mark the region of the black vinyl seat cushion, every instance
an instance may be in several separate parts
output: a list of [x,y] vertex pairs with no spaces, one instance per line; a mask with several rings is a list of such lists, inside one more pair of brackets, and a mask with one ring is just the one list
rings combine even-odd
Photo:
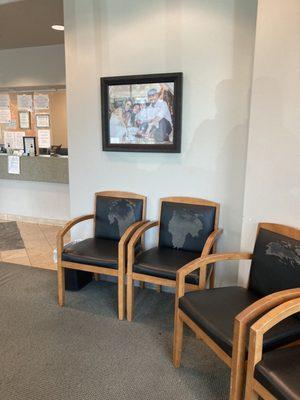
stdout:
[[118,240],[114,240],[98,238],[91,238],[75,243],[71,243],[65,246],[62,255],[62,260],[76,263],[85,264],[96,266],[101,266],[116,269],[118,268]]
[[271,352],[264,354],[261,362],[257,364],[254,375],[256,380],[262,384],[271,394],[279,400],[296,400],[300,399],[300,346],[296,347],[275,350]]
[[[226,287],[222,288],[217,288],[186,293],[179,301],[179,308],[194,322],[230,356],[232,356],[233,339],[234,319],[240,312],[253,303],[261,298],[255,292],[239,287]],[[292,342],[300,338],[300,322],[297,318],[291,317],[283,321],[267,332],[264,338],[264,351],[268,351],[278,347]]]
[[[167,279],[176,280],[176,272],[183,266],[193,260],[201,256],[201,254],[197,252],[187,251],[164,247],[156,247],[145,251],[136,256],[135,263],[133,266],[133,272]],[[198,272],[194,272],[186,277],[186,283],[198,284],[199,280],[199,276]]]

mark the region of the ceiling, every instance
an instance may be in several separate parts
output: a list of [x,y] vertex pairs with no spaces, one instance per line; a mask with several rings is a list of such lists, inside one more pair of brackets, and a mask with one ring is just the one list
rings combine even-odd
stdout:
[[0,0],[0,50],[5,49],[40,46],[59,44],[64,43],[64,32],[52,30],[51,26],[55,24],[63,24],[63,0]]

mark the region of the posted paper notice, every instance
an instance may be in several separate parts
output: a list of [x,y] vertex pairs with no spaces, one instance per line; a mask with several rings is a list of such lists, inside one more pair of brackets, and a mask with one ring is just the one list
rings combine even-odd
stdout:
[[49,109],[49,95],[47,94],[35,94],[34,97],[34,106],[35,110],[40,110]]
[[22,95],[17,95],[17,101],[18,109],[20,110],[24,110],[31,111],[32,109],[32,95],[24,94],[20,94]]
[[20,131],[21,132],[8,131],[4,131],[4,145],[6,149],[9,147],[14,150],[23,150],[23,138],[25,135],[25,133]]
[[38,144],[39,148],[50,148],[51,146],[51,139],[50,130],[48,129],[41,129],[39,130],[38,131]]
[[0,109],[0,123],[5,124],[9,124],[11,121],[11,112],[9,108],[5,109]]
[[11,174],[20,174],[20,157],[18,156],[8,156],[8,173]]
[[9,94],[0,94],[0,106],[1,110],[3,108],[9,108],[10,106],[10,99]]

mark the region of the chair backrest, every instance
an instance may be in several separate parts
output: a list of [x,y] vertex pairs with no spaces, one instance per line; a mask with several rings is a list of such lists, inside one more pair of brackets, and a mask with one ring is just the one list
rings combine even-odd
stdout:
[[257,237],[254,249],[249,281],[249,289],[255,291],[258,295],[263,296],[282,290],[300,287],[300,230],[282,225],[265,223],[261,223],[258,227]]
[[135,193],[114,191],[105,191],[103,192],[99,192],[95,194],[95,237],[115,240],[119,240],[129,226],[136,222],[145,218],[146,206],[146,197]]
[[219,211],[219,204],[217,203],[201,199],[184,197],[170,197],[161,199],[160,225],[159,230],[159,246],[197,252],[201,253],[207,239],[210,234],[218,227]]

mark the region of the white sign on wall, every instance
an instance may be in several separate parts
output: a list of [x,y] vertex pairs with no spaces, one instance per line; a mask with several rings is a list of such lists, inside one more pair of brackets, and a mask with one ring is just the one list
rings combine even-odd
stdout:
[[4,131],[4,145],[6,149],[9,148],[19,150],[23,150],[23,138],[25,135],[25,133],[23,132]]
[[11,121],[11,113],[9,108],[6,109],[2,108],[4,109],[0,109],[0,123],[3,124],[9,124]]
[[34,106],[35,110],[40,110],[49,109],[49,95],[47,94],[34,94]]
[[51,139],[50,130],[48,129],[41,129],[39,130],[38,131],[38,147],[41,148],[50,148],[51,146]]
[[21,95],[17,95],[17,105],[19,110],[24,110],[31,111],[32,109],[32,95],[24,94],[19,94]]
[[9,94],[0,94],[0,109],[5,108],[9,108],[10,106],[10,101]]

